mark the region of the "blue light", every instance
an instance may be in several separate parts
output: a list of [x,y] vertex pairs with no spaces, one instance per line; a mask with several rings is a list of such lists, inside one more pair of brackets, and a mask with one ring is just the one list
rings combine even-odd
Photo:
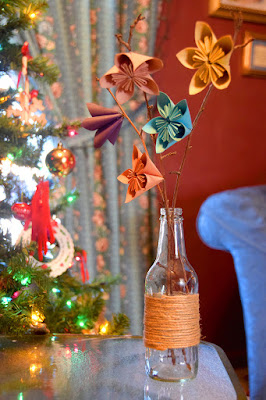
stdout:
[[2,302],[4,305],[8,305],[8,303],[13,299],[10,297],[2,297]]

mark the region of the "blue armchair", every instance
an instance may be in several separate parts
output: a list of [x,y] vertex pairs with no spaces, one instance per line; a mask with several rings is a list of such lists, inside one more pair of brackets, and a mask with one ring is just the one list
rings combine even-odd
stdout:
[[201,205],[197,220],[197,227],[199,235],[205,244],[212,248],[230,252],[233,258],[239,287],[240,296],[242,304],[247,345],[250,395],[251,400],[266,400],[266,185],[247,187],[226,191],[212,195]]

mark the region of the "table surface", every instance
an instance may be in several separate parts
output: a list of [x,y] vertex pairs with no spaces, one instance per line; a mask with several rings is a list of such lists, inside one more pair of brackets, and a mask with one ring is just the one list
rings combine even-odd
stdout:
[[27,336],[22,339],[0,336],[0,398],[4,400],[41,400],[45,399],[72,400],[128,400],[132,399],[161,400],[167,399],[184,400],[243,400],[247,398],[224,352],[218,347],[206,342],[201,343],[199,349],[199,371],[196,379],[184,384],[158,382],[146,376],[144,368],[144,357],[145,349],[141,338],[131,337],[90,337],[82,335],[59,335],[55,336]]

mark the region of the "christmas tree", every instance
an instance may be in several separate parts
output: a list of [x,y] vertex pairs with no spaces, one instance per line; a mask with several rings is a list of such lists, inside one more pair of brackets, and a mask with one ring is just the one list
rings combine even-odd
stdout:
[[[86,254],[82,249],[74,248],[71,237],[56,218],[57,213],[76,200],[79,194],[76,190],[61,197],[59,202],[52,201],[54,207],[50,210],[48,197],[49,189],[48,182],[40,181],[40,159],[45,143],[55,136],[63,139],[66,135],[71,136],[69,130],[78,128],[79,122],[70,123],[64,120],[58,127],[47,121],[41,93],[38,89],[38,82],[49,84],[56,82],[60,73],[58,67],[42,56],[32,58],[28,44],[23,38],[23,30],[33,29],[48,7],[47,1],[38,0],[13,0],[12,2],[0,1],[0,60],[1,80],[5,79],[5,85],[0,85],[0,197],[0,218],[8,220],[13,216],[24,222],[24,229],[16,245],[12,245],[11,233],[0,231],[0,333],[9,334],[23,334],[27,332],[44,333],[52,332],[122,334],[129,328],[128,318],[123,314],[113,315],[112,321],[105,321],[103,313],[106,295],[112,285],[120,282],[119,276],[99,276],[90,283],[86,265]],[[53,190],[58,190],[58,178],[70,173],[75,164],[75,159],[71,152],[60,145],[58,149],[54,149],[47,157],[48,168],[54,174],[50,181],[50,196],[53,197]],[[39,182],[35,194],[29,191],[19,172],[22,167],[30,169],[32,178]],[[77,279],[76,274],[67,270],[74,263],[78,264],[82,279]],[[60,244],[59,237],[67,250],[59,252],[61,264],[57,266],[59,255],[53,254]],[[16,85],[6,83],[16,79]],[[48,254],[55,262],[49,260]],[[63,164],[66,158],[67,166]]]

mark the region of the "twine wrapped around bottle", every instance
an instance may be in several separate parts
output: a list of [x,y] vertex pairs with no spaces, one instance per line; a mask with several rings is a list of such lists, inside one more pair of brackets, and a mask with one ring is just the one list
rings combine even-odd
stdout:
[[177,295],[159,295],[155,296],[145,295],[144,324],[144,343],[145,347],[163,351],[167,349],[182,348],[198,345],[200,341],[200,329],[199,320],[200,316],[199,311],[199,294],[179,294]]

